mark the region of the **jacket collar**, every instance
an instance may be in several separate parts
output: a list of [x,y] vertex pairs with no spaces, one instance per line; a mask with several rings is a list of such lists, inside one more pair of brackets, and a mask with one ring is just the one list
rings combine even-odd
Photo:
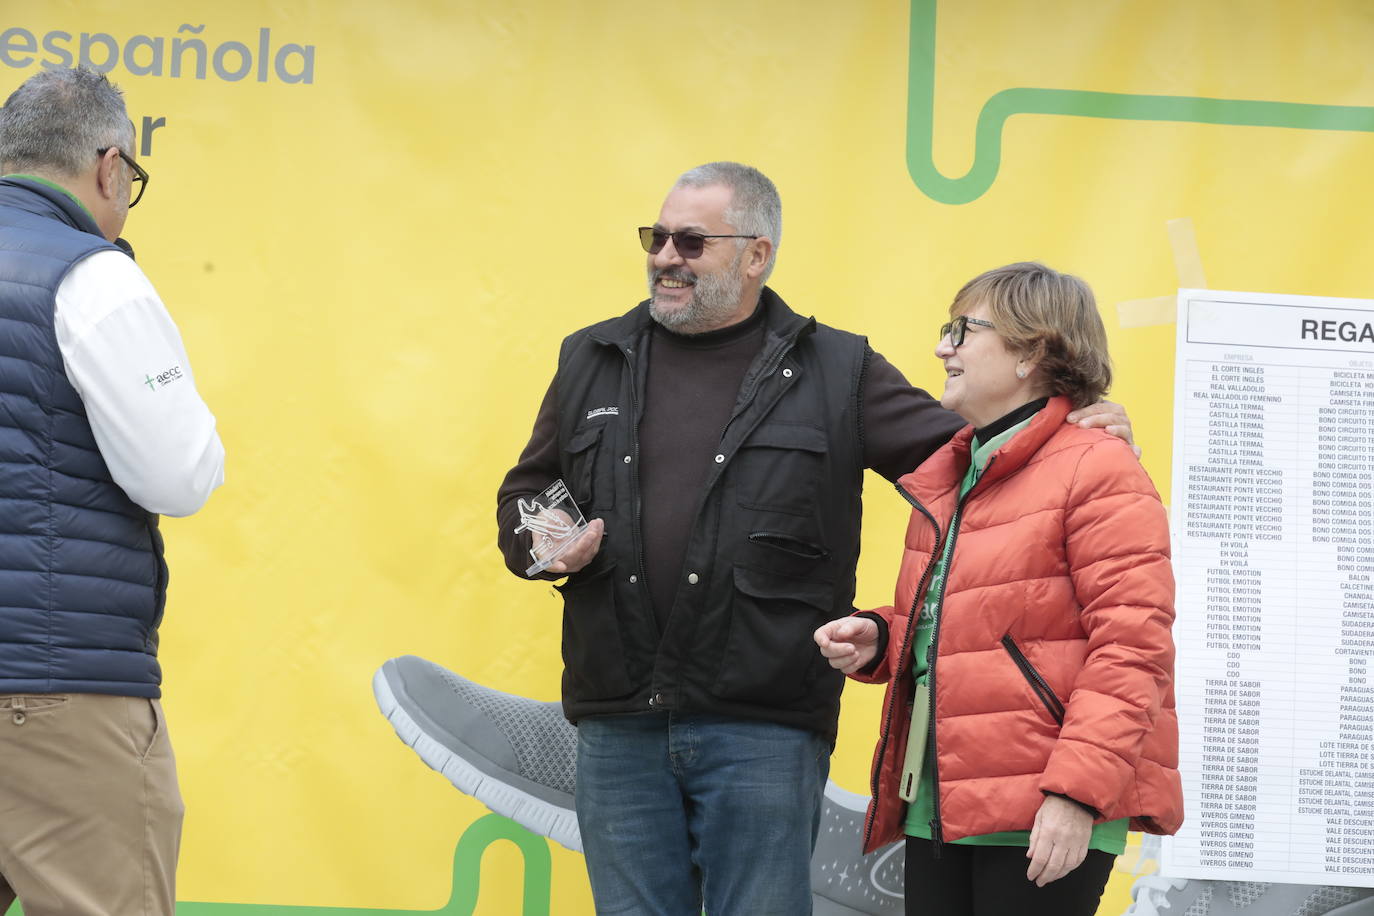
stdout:
[[[767,342],[764,349],[770,349],[776,340],[791,341],[815,331],[815,318],[801,316],[791,310],[781,298],[770,287],[764,287],[758,307],[765,310],[764,325]],[[589,332],[591,338],[601,343],[615,346],[622,349],[633,344],[654,323],[649,311],[649,300],[645,300],[623,316],[599,324]]]
[[974,430],[974,436],[975,450],[1014,427],[1032,418],[1047,405],[1050,396],[1046,396],[1034,400],[1022,405],[987,425]]
[[0,199],[5,203],[38,215],[58,220],[75,229],[104,238],[93,217],[69,195],[43,183],[24,177],[11,176],[0,179]]
[[[977,486],[983,488],[1020,470],[1062,427],[1073,405],[1067,397],[1055,396],[1033,417],[1028,425],[993,453]],[[974,428],[967,425],[917,469],[898,479],[898,484],[920,501],[926,504],[951,493],[957,495],[957,489],[970,464]]]

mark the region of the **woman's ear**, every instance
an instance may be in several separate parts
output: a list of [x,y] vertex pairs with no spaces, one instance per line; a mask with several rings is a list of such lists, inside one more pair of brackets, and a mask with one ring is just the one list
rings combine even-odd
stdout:
[[1016,374],[1019,379],[1025,379],[1035,372],[1044,360],[1046,349],[1043,341],[1038,341],[1021,354],[1017,363]]

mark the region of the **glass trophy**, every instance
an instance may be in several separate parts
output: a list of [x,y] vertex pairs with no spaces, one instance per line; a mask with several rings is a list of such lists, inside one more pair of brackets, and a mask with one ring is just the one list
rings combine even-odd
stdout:
[[563,481],[558,479],[537,497],[527,500],[522,498],[518,504],[520,523],[514,530],[515,534],[530,531],[532,544],[530,552],[535,562],[525,571],[528,577],[543,571],[567,549],[587,527],[587,523]]

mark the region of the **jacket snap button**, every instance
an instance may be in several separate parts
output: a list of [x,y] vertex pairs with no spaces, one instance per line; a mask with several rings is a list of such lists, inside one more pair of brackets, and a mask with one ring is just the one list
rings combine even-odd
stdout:
[[784,368],[781,374],[786,378],[791,378],[793,375],[793,370],[789,368]]
[[637,575],[631,574],[628,580],[630,584],[637,584]]
[[687,577],[688,583],[694,585],[699,582],[699,578],[698,574],[694,573],[690,573]]
[[20,711],[15,711],[12,716],[12,720],[15,725],[23,725],[26,720],[26,714]]
[[631,463],[632,459],[630,455],[625,455],[623,461],[627,464]]
[[725,459],[724,454],[717,454],[714,459],[716,463],[723,463]]

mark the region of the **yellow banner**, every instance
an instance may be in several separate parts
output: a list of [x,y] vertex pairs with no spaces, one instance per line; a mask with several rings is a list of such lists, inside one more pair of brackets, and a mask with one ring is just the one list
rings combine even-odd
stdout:
[[[1172,332],[1158,302],[1198,272],[1218,288],[1371,297],[1371,91],[1374,24],[1360,0],[1296,4],[962,0],[660,4],[440,2],[86,0],[10,6],[0,28],[0,80],[6,93],[42,65],[105,68],[126,91],[151,185],[125,232],[177,320],[228,451],[227,484],[197,517],[165,524],[172,581],[162,647],[168,711],[188,809],[178,892],[188,914],[369,912],[592,913],[580,855],[517,830],[423,765],[378,712],[370,678],[386,659],[415,653],[485,686],[545,701],[559,697],[561,602],[550,587],[510,577],[495,549],[495,488],[523,445],[565,333],[628,309],[646,292],[635,227],[652,221],[674,176],[703,161],[732,158],[761,167],[782,190],[787,230],[772,284],[798,311],[863,334],[918,385],[942,387],[932,348],[949,300],[964,280],[992,266],[1032,258],[1083,276],[1098,292],[1116,360],[1117,388],[1158,489],[1169,492]],[[908,505],[874,485],[867,510],[858,603],[876,606],[890,595]],[[881,691],[848,689],[832,779],[864,794]],[[1117,868],[1100,913],[1121,913],[1133,877]],[[1190,219],[1192,247],[1167,225]]]

